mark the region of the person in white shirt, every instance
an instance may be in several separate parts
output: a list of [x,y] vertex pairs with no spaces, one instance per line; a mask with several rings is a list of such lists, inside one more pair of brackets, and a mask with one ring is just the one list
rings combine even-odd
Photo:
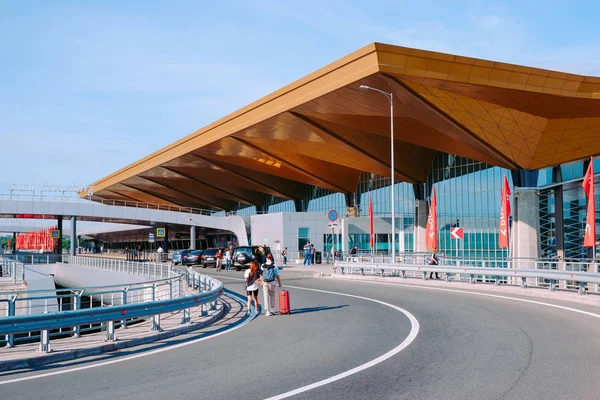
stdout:
[[231,263],[231,252],[230,248],[227,248],[225,251],[226,270],[226,271],[230,271]]
[[158,253],[163,253],[164,250],[163,249],[160,245],[157,250]]
[[277,281],[280,289],[282,285],[279,274],[279,270],[273,261],[273,257],[271,253],[266,255],[266,261],[261,267],[261,279],[263,287],[264,302],[267,310],[265,316],[270,316],[274,314],[273,307],[275,303],[275,293],[276,295],[275,281]]
[[258,305],[259,307],[258,299],[259,285],[258,280],[260,276],[260,272],[258,268],[258,264],[255,260],[250,264],[250,268],[245,271],[246,290],[247,296],[247,312],[249,316],[251,313],[252,298],[254,297],[255,307],[257,315],[258,313]]

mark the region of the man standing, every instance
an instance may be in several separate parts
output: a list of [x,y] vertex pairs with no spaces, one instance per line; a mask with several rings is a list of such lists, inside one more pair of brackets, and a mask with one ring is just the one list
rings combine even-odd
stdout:
[[270,316],[274,314],[273,306],[275,302],[275,280],[277,280],[279,288],[282,286],[279,274],[279,270],[274,263],[272,254],[266,254],[266,262],[261,266],[262,276],[261,276],[263,288],[264,303],[267,311],[265,315]]
[[316,250],[313,243],[312,245],[311,243],[311,261],[314,265],[316,262],[315,263],[316,258]]
[[306,265],[308,262],[308,266],[312,265],[311,264],[311,248],[310,243],[308,240],[306,244],[303,248],[304,252],[304,261],[303,265]]
[[358,245],[354,246],[350,252],[351,255],[356,255],[358,250],[358,246],[356,246]]
[[286,246],[282,252],[283,262],[284,265],[287,265],[287,253],[288,251]]

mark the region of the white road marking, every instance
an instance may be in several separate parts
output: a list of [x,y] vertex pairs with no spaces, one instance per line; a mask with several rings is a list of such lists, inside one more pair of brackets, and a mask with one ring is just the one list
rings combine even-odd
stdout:
[[[389,352],[367,363],[350,370],[318,382],[275,396],[269,398],[266,400],[277,400],[287,398],[333,382],[351,375],[373,366],[393,356],[408,346],[413,341],[417,334],[419,329],[418,321],[408,312],[396,306],[377,300],[359,296],[315,289],[311,289],[285,285],[288,287],[296,289],[309,290],[319,292],[335,294],[373,301],[399,310],[407,315],[411,321],[412,326],[411,333],[400,345]],[[465,290],[431,287],[397,283],[381,282],[358,280],[347,280],[350,282],[357,282],[369,284],[375,284],[391,286],[397,286],[457,293],[495,298],[520,302],[544,306],[582,314],[596,318],[600,318],[600,314],[585,311],[569,307],[542,302],[514,297],[477,292]],[[413,338],[411,339],[414,329],[413,318],[417,328]],[[228,278],[237,280],[237,278]]]
[[432,287],[399,283],[383,282],[360,280],[349,280],[347,281],[391,286],[407,287],[419,289],[439,291],[449,292],[479,296],[495,298],[527,303],[560,309],[589,316],[596,318],[600,318],[600,314],[590,312],[574,308],[538,301],[508,296],[477,292],[467,290]]
[[[368,362],[349,370],[325,379],[299,388],[282,394],[267,398],[266,400],[278,400],[287,398],[334,382],[352,375],[374,366],[392,357],[410,345],[418,335],[420,327],[418,320],[408,311],[397,306],[378,300],[361,296],[343,293],[317,289],[285,285],[288,288],[304,290],[342,296],[365,300],[381,304],[401,312],[408,318],[411,324],[411,329],[408,336],[396,347],[384,354]],[[227,278],[235,280],[244,280],[237,278]]]
[[[104,362],[73,368],[41,374],[8,380],[0,381],[0,385],[19,382],[46,377],[58,375],[105,366],[135,359],[148,356],[194,344],[217,337],[236,330],[244,326],[254,318],[246,318],[246,320],[234,328],[223,331],[209,336],[178,344],[150,351],[135,355]],[[235,294],[240,302],[243,296]],[[243,305],[246,300],[245,296],[242,303]],[[230,298],[234,295],[227,294]]]
[[384,354],[366,363],[349,370],[317,382],[299,388],[288,392],[271,397],[265,400],[276,400],[283,399],[329,384],[357,373],[374,366],[392,357],[410,345],[414,341],[418,334],[420,327],[418,320],[409,312],[392,304],[366,297],[324,290],[312,289],[286,285],[286,287],[297,289],[306,290],[355,298],[370,301],[387,306],[403,313],[409,320],[411,324],[411,329],[409,335],[396,347]]

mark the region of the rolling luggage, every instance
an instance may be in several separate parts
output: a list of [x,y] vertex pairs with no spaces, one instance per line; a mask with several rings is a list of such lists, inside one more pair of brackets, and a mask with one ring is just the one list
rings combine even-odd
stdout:
[[280,314],[290,314],[290,302],[289,293],[287,290],[283,290],[279,292],[279,306]]

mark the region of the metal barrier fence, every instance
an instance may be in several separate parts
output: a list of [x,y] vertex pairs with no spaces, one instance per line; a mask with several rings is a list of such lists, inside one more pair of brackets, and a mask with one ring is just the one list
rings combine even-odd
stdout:
[[114,206],[122,206],[146,209],[180,212],[194,214],[205,215],[210,216],[223,210],[213,209],[202,209],[190,207],[176,206],[171,205],[124,200],[94,199],[93,201],[87,198],[77,196],[53,195],[29,193],[27,194],[15,193],[9,194],[0,194],[0,200],[16,200],[39,201],[67,202],[72,203],[104,204]]
[[169,264],[160,264],[148,262],[139,262],[97,257],[74,256],[64,255],[62,259],[64,263],[73,264],[84,267],[88,267],[116,272],[125,273],[132,275],[141,275],[156,278],[166,278],[171,276],[175,272]]
[[577,289],[580,294],[585,294],[588,289],[597,293],[600,281],[600,276],[597,263],[591,261],[587,262],[550,261],[546,260],[508,259],[495,263],[487,260],[459,260],[458,265],[429,265],[425,262],[415,263],[400,263],[394,264],[382,262],[364,262],[363,257],[351,257],[346,261],[336,263],[334,269],[344,274],[363,274],[398,276],[405,278],[409,276],[427,278],[427,274],[440,273],[446,274],[446,281],[468,281],[472,283],[478,282],[500,284],[518,284],[524,288],[529,286],[540,287],[546,287],[551,290],[562,289]]
[[[216,309],[216,301],[222,292],[223,284],[216,279],[202,275],[190,269],[184,270],[174,270],[165,265],[145,263],[137,263],[115,260],[65,256],[65,262],[84,267],[96,268],[135,275],[141,275],[156,279],[137,284],[120,284],[92,287],[45,290],[14,291],[0,292],[0,311],[4,308],[6,317],[0,319],[0,345],[14,346],[19,343],[40,339],[40,351],[50,351],[50,339],[54,337],[79,336],[83,333],[101,330],[106,330],[106,340],[116,340],[115,328],[122,327],[140,320],[152,318],[152,330],[160,330],[160,314],[174,311],[183,310],[181,323],[188,323],[191,319],[189,308],[201,305],[201,315],[208,315],[208,307]],[[196,294],[184,295],[183,282]]]
[[[24,280],[25,271],[24,264],[10,259],[2,256],[0,258],[0,278],[9,278],[8,281],[14,284],[23,282]],[[5,279],[1,280],[5,282]]]
[[1,257],[11,260],[19,262],[25,264],[47,264],[52,263],[61,262],[63,256],[62,254],[46,253],[16,253],[12,254],[5,254]]

